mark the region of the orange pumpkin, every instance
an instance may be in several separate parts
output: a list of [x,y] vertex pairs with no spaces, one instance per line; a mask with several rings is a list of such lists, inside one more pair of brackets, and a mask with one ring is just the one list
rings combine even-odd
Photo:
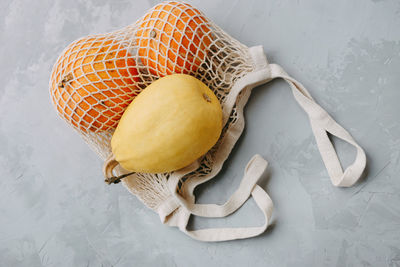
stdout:
[[182,73],[187,74],[195,72],[204,60],[209,46],[211,42],[211,30],[209,27],[208,20],[203,16],[199,10],[186,3],[174,2],[165,2],[157,5],[137,23],[138,27],[136,35],[136,40],[138,47],[138,54],[143,64],[147,66],[152,74],[163,77],[175,73]]
[[104,35],[98,35],[85,37],[74,42],[68,46],[58,59],[53,69],[50,85],[50,93],[54,104],[59,114],[70,123],[81,130],[96,132],[105,131],[116,127],[125,109],[137,94],[137,90],[136,86],[138,79],[138,75],[135,62],[129,54],[127,50],[123,45],[105,37]]

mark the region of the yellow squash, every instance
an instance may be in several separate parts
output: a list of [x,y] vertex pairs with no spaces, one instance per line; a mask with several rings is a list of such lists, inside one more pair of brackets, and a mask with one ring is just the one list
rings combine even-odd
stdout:
[[155,173],[168,172],[182,168],[190,164],[207,152],[217,141],[221,133],[222,127],[222,111],[219,101],[212,91],[201,81],[191,76],[182,74],[175,74],[161,78],[154,82],[139,94],[127,108],[120,121],[112,138],[111,145],[115,159],[124,169],[135,172]]

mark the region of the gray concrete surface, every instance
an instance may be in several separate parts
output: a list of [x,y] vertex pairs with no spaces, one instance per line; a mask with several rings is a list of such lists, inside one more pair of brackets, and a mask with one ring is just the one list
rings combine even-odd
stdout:
[[[335,1],[301,0],[266,1],[260,0],[238,1],[191,1],[228,32],[248,46],[262,44],[270,60],[278,63],[307,87],[313,95],[341,124],[345,126],[365,149],[369,160],[366,178],[354,187],[346,189],[333,188],[318,153],[306,116],[294,101],[287,85],[280,80],[255,89],[246,109],[247,127],[223,171],[216,179],[200,187],[197,193],[201,203],[222,203],[237,187],[245,164],[254,153],[261,153],[270,163],[267,177],[261,183],[275,201],[274,224],[264,235],[253,239],[212,244],[196,242],[175,229],[162,225],[157,216],[121,186],[106,186],[102,181],[101,162],[79,137],[55,114],[48,95],[48,80],[51,67],[60,51],[71,41],[87,34],[114,30],[133,22],[157,1],[133,1],[1,0],[0,5],[0,258],[0,266],[286,266],[400,266],[400,87],[400,1],[339,0]],[[216,220],[194,218],[190,227],[258,225],[263,219],[251,201],[230,218]],[[338,150],[344,162],[349,163],[354,155],[353,148],[337,141]]]

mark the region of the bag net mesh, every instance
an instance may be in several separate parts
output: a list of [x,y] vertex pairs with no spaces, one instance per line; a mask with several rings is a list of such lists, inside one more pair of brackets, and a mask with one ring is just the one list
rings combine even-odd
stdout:
[[[139,93],[154,81],[164,76],[175,73],[183,73],[191,75],[199,79],[212,89],[218,98],[223,108],[225,99],[230,90],[237,80],[253,70],[254,66],[248,51],[248,48],[227,34],[195,8],[183,2],[164,2],[155,6],[133,24],[111,33],[92,35],[78,39],[65,48],[54,65],[49,83],[51,99],[59,115],[76,130],[97,154],[104,160],[111,154],[110,140],[117,124],[125,109],[134,98]],[[150,208],[156,209],[159,204],[170,195],[166,184],[170,173],[156,174],[136,173],[122,180],[126,187]],[[188,179],[203,179],[209,175],[213,168],[214,157],[221,145],[220,141],[200,160],[200,168],[182,178],[182,185]],[[233,109],[220,137],[221,140],[230,129],[236,128],[243,129],[243,119],[240,115],[243,107],[236,105]],[[241,101],[243,93],[237,98],[237,103]]]

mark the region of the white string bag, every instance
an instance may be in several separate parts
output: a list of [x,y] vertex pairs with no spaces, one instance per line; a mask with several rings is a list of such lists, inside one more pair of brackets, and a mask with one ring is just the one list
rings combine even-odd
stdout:
[[[227,34],[196,9],[185,3],[165,2],[155,6],[143,17],[133,24],[115,32],[87,37],[85,46],[77,41],[66,48],[54,67],[50,82],[50,92],[57,110],[62,117],[79,132],[86,142],[105,160],[111,156],[110,142],[113,132],[124,109],[136,95],[153,81],[161,77],[175,72],[191,74],[201,80],[212,89],[220,101],[223,108],[224,120],[224,127],[219,141],[206,155],[186,168],[170,173],[155,174],[133,173],[122,180],[123,184],[147,206],[159,214],[162,222],[170,226],[176,226],[183,232],[195,239],[203,241],[221,241],[246,238],[258,235],[265,231],[271,219],[273,204],[267,193],[256,183],[267,167],[267,162],[257,154],[249,161],[238,189],[224,205],[195,204],[194,190],[196,186],[209,180],[217,175],[243,130],[244,126],[243,109],[253,88],[276,78],[283,78],[290,86],[296,100],[308,115],[322,158],[334,185],[345,187],[353,185],[360,177],[366,165],[365,153],[346,130],[336,123],[329,114],[316,103],[306,89],[298,82],[292,78],[278,65],[268,63],[261,46],[248,48]],[[236,211],[251,195],[265,216],[265,223],[258,227],[204,229],[192,231],[186,230],[190,215],[206,217],[224,217]],[[328,132],[356,147],[357,151],[355,161],[343,171],[335,150],[328,136]],[[129,173],[113,161],[106,161],[104,172],[107,177]],[[136,71],[128,69],[134,61]],[[103,64],[104,67],[96,69],[94,64]],[[107,48],[100,51],[101,44],[105,44]],[[101,56],[97,58],[90,54],[95,52]],[[75,93],[81,89],[80,97]],[[118,75],[109,74],[115,70]]]

